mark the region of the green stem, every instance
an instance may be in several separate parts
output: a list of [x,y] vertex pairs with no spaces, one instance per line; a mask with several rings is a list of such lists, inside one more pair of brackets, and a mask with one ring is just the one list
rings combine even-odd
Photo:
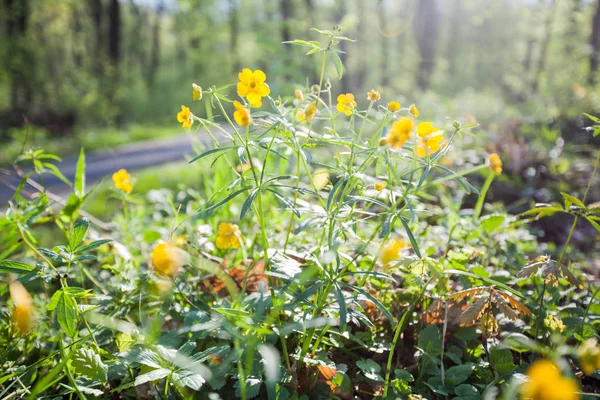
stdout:
[[429,283],[431,282],[431,278],[423,287],[422,291],[420,293],[419,297],[410,307],[403,315],[399,322],[395,332],[387,362],[386,369],[386,375],[384,385],[384,393],[383,398],[387,400],[391,370],[392,362],[395,351],[400,335],[405,328],[409,317],[412,313],[417,305],[421,300]]
[[64,344],[62,338],[59,341],[61,358],[63,361],[65,369],[69,381],[73,387],[79,398],[85,400],[86,398],[84,394],[79,390],[69,366],[69,361],[64,348]]
[[585,203],[588,193],[592,184],[599,165],[600,163],[600,150],[598,150],[597,157],[596,159],[594,168],[587,187],[582,201]]
[[495,175],[494,173],[490,171],[486,180],[481,190],[479,198],[476,204],[476,206],[474,212],[474,219],[479,219],[487,193],[494,179]]

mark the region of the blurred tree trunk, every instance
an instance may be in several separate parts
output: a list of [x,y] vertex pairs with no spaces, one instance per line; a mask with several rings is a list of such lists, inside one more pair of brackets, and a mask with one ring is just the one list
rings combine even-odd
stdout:
[[96,59],[103,53],[103,47],[104,49],[103,40],[102,19],[103,13],[102,4],[101,0],[89,0],[89,5],[90,15],[94,26],[95,42],[95,47]]
[[281,27],[281,38],[283,42],[291,41],[290,24],[290,20],[292,16],[292,9],[291,0],[280,0],[280,4],[281,22],[282,20]]
[[[366,18],[363,18],[366,14],[365,0],[357,0],[357,5],[356,5],[359,17],[358,29],[357,36],[360,38],[367,38],[367,31]],[[353,86],[356,88],[363,88],[365,84],[366,78],[367,68],[363,67],[358,67],[356,73],[352,76],[356,78],[353,81]],[[364,45],[359,41],[353,45],[362,47]]]
[[155,21],[152,32],[152,47],[151,54],[148,71],[148,76],[147,78],[149,87],[151,88],[154,86],[157,72],[160,64],[160,45],[161,29],[162,18],[164,10],[164,6],[163,1],[159,1],[155,17]]
[[30,58],[29,43],[26,38],[26,34],[29,23],[30,7],[29,0],[5,0],[4,4],[7,15],[6,22],[6,27],[8,43],[8,54],[12,55],[8,67],[10,83],[10,102],[12,110],[23,110],[30,106],[33,98],[33,89],[31,83],[31,77],[29,73],[32,67]]
[[582,0],[571,0],[571,8],[569,12],[569,18],[567,32],[567,36],[565,42],[565,54],[568,59],[574,56],[577,41],[579,40],[578,36],[579,30],[577,19],[578,14],[581,12]]
[[119,0],[110,0],[108,12],[109,23],[108,41],[108,55],[111,63],[118,74],[118,69],[121,53],[120,44],[121,46],[121,13]]
[[380,0],[377,8],[379,28],[381,40],[380,45],[380,56],[381,64],[380,62],[381,74],[381,84],[384,89],[389,85],[388,66],[389,62],[388,41],[389,41],[388,34],[387,20],[386,15],[388,11],[387,0]]
[[436,47],[439,31],[439,14],[438,5],[436,0],[419,0],[416,11],[414,21],[414,27],[416,40],[420,57],[419,67],[417,73],[417,84],[420,89],[425,90],[429,87],[431,77],[433,73],[435,65]]
[[313,0],[304,0],[306,12],[307,14],[307,21],[310,29],[311,27],[312,29],[314,22],[314,5]]
[[600,0],[596,0],[597,5],[592,22],[592,32],[590,38],[591,53],[589,61],[590,67],[588,78],[589,85],[595,85],[597,81],[597,77],[596,76],[600,59]]
[[549,9],[547,12],[547,15],[544,26],[545,33],[544,38],[541,44],[541,47],[537,65],[536,73],[532,83],[532,91],[537,92],[546,67],[546,64],[548,49],[552,36],[553,23],[555,14],[556,6],[556,0],[550,0]]
[[[526,44],[526,50],[523,60],[524,76],[528,83],[531,79],[533,60],[533,55],[537,37],[535,30],[530,29],[527,33],[528,33],[528,38]],[[538,15],[542,12],[544,4],[544,0],[538,0],[538,2],[530,11],[530,26],[538,26]]]
[[230,48],[232,59],[232,66],[235,73],[239,72],[240,68],[238,57],[238,39],[240,31],[239,26],[239,12],[236,0],[229,0],[230,16],[229,14],[230,32]]
[[452,9],[449,19],[449,25],[448,40],[446,50],[446,58],[448,61],[448,73],[451,77],[456,74],[458,57],[458,52],[461,36],[461,18],[463,10],[462,7],[462,0],[454,0],[449,4]]

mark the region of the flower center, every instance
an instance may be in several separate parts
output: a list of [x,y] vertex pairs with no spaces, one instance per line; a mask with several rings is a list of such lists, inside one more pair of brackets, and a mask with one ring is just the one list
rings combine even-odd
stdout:
[[254,87],[255,89],[257,85],[255,81],[251,81],[253,82],[250,82],[250,88],[254,89]]

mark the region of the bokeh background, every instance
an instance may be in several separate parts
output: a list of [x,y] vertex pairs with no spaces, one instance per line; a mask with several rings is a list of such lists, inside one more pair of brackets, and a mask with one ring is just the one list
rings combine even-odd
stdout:
[[[527,188],[544,186],[542,165],[555,182],[576,183],[591,166],[585,159],[592,136],[582,128],[590,123],[581,113],[600,113],[598,65],[600,61],[600,0],[128,0],[0,0],[0,165],[6,165],[23,149],[23,141],[63,155],[77,152],[82,145],[87,151],[108,150],[130,142],[183,133],[174,118],[181,104],[191,104],[191,82],[205,87],[236,82],[241,67],[260,68],[266,71],[273,94],[291,97],[295,88],[316,83],[320,57],[304,55],[303,47],[281,44],[292,39],[319,40],[320,36],[309,28],[331,29],[336,24],[356,43],[342,42],[346,75],[338,82],[333,65],[328,66],[334,93],[354,92],[364,107],[368,89],[378,89],[386,100],[395,99],[406,105],[416,102],[424,117],[439,121],[448,118],[480,123],[479,135],[489,138],[488,150],[499,151],[506,160],[506,170],[514,172],[513,186],[524,185],[514,195],[517,199]],[[560,157],[566,145],[573,146],[575,157]],[[202,116],[204,106],[192,111]]]

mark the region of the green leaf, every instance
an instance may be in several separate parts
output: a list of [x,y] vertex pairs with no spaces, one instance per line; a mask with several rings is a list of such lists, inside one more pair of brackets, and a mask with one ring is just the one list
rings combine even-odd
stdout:
[[62,174],[62,172],[53,164],[47,163],[43,163],[44,167],[48,169],[50,173],[58,178],[62,181],[70,186],[73,184]]
[[83,239],[89,227],[89,221],[85,218],[83,218],[77,222],[73,227],[73,228],[69,242],[70,252],[74,252]]
[[299,218],[301,217],[301,213],[300,212],[296,207],[292,200],[287,199],[287,198],[275,191],[271,189],[265,189],[273,193],[277,199],[278,199],[283,203],[285,207],[289,209]]
[[400,220],[408,236],[410,242],[417,257],[422,258],[421,252],[420,251],[419,246],[408,224],[405,219],[401,217]]
[[75,179],[74,186],[75,194],[81,199],[85,194],[85,156],[83,148],[80,151],[80,153],[76,167]]
[[597,231],[600,232],[600,224],[599,224],[590,218],[586,217],[586,220],[591,224],[592,224]]
[[599,123],[600,123],[600,118],[594,116],[586,113],[583,113],[583,114],[594,122]]
[[490,352],[490,364],[492,368],[497,372],[500,377],[504,377],[510,375],[517,367],[513,362],[513,357],[510,349],[506,348],[502,348],[498,346],[494,346]]
[[343,331],[345,330],[347,322],[347,314],[346,303],[345,299],[344,294],[339,285],[336,282],[335,287],[339,307],[340,325],[340,330]]
[[134,382],[136,386],[149,382],[157,381],[171,374],[173,372],[169,369],[165,368],[159,368],[147,373],[140,375],[136,377]]
[[97,240],[77,248],[75,253],[78,254],[90,251],[95,249],[103,245],[112,241],[111,239],[100,239],[102,240]]
[[69,337],[74,338],[76,333],[77,317],[77,304],[74,298],[73,298],[67,293],[63,292],[62,296],[60,296],[56,309],[57,319],[61,327]]
[[336,68],[337,73],[340,80],[342,79],[344,72],[344,67],[342,61],[338,55],[335,53],[333,52],[331,53],[333,58],[334,64]]
[[485,231],[489,234],[493,232],[499,228],[504,222],[506,220],[506,216],[500,215],[488,215],[480,219],[482,227]]
[[90,379],[95,381],[106,382],[108,369],[107,365],[103,363],[100,356],[91,349],[81,348],[75,351],[71,359],[71,363],[74,368],[76,373],[84,375]]
[[242,220],[245,216],[247,212],[251,207],[251,206],[259,191],[259,189],[256,189],[252,191],[243,204],[239,219]]
[[238,190],[228,196],[224,199],[217,203],[208,207],[203,210],[199,210],[198,213],[202,215],[205,215],[210,213],[214,211],[242,193],[251,189],[253,187],[245,187],[243,188]]
[[21,274],[25,274],[34,271],[36,268],[27,264],[18,261],[4,260],[0,260],[0,271],[8,272],[12,273]]
[[571,195],[564,192],[560,192],[565,202],[565,210],[567,210],[568,211],[571,204],[571,203],[583,209],[587,209],[586,208],[583,202],[575,197]]
[[187,162],[190,164],[207,156],[211,154],[218,153],[227,152],[237,148],[239,146],[228,146],[224,147],[220,147],[212,149],[200,154],[193,158],[189,161]]
[[458,385],[466,381],[471,375],[473,371],[474,367],[471,363],[450,367],[446,372],[446,383],[452,385]]
[[437,356],[441,353],[442,343],[442,339],[441,334],[437,326],[433,325],[428,325],[419,333],[418,339],[417,346],[426,353],[433,356]]
[[47,311],[52,311],[57,307],[58,303],[61,298],[63,293],[63,289],[60,289],[55,292],[51,298],[49,303],[47,306]]

